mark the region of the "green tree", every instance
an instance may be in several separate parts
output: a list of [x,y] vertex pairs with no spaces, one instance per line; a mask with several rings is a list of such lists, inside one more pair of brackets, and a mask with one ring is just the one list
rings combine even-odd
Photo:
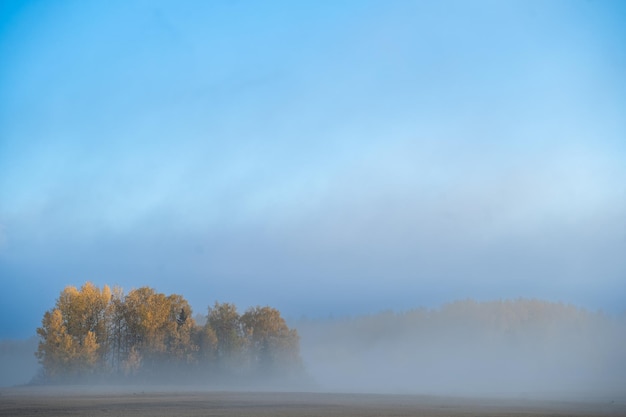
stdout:
[[211,369],[217,361],[218,353],[218,339],[216,333],[208,321],[203,327],[195,329],[195,342],[198,347],[198,355],[197,355],[199,363],[205,368]]
[[217,339],[217,359],[220,364],[227,367],[232,367],[236,363],[240,363],[244,341],[242,327],[239,314],[235,305],[228,303],[221,303],[216,302],[213,307],[208,309],[207,323],[214,332]]

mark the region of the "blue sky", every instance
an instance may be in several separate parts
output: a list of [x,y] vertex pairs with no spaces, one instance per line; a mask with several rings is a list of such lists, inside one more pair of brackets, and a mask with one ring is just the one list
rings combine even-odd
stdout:
[[236,302],[240,307],[270,303],[289,317],[356,314],[437,304],[461,298],[535,297],[621,312],[626,299],[626,8],[619,1],[457,1],[343,1],[336,2],[158,1],[7,1],[0,6],[0,269],[4,295],[0,304],[0,337],[30,336],[65,284],[79,285],[88,280],[130,288],[148,285],[164,292],[184,294],[199,314],[215,300]]

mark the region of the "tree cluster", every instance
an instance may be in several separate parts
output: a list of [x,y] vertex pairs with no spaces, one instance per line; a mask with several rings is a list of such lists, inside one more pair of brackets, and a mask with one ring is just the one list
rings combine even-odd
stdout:
[[184,375],[197,381],[242,376],[279,376],[297,373],[300,368],[299,337],[295,329],[290,329],[278,310],[270,307],[253,307],[241,315],[234,304],[216,302],[208,311],[205,325],[200,325],[193,319],[191,306],[180,294],[165,295],[147,287],[133,289],[126,295],[122,289],[105,286],[101,289],[88,281],[79,289],[70,285],[62,291],[53,308],[45,313],[37,333],[40,339],[36,355],[43,366],[43,376],[46,381],[69,381],[91,376],[147,379],[167,375]]

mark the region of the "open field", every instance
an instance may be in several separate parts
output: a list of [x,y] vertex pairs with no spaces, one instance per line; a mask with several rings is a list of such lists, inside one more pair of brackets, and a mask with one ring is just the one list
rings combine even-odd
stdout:
[[599,398],[584,400],[506,399],[485,399],[406,395],[342,394],[318,393],[254,392],[224,392],[141,389],[133,388],[124,389],[116,388],[108,390],[84,388],[79,389],[61,388],[47,389],[35,387],[3,389],[0,393],[0,416],[26,417],[77,416],[280,416],[518,416],[587,416],[626,415],[626,401],[606,398]]

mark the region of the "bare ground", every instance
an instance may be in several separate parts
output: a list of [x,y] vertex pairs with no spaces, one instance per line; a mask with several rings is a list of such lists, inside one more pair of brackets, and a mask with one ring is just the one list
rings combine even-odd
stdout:
[[348,394],[275,392],[230,392],[170,389],[144,389],[135,387],[95,388],[56,387],[51,389],[39,387],[1,389],[0,394],[0,416],[24,417],[79,416],[240,416],[421,416],[603,416],[626,415],[626,401],[606,398],[557,400],[535,399],[485,399],[406,395]]

